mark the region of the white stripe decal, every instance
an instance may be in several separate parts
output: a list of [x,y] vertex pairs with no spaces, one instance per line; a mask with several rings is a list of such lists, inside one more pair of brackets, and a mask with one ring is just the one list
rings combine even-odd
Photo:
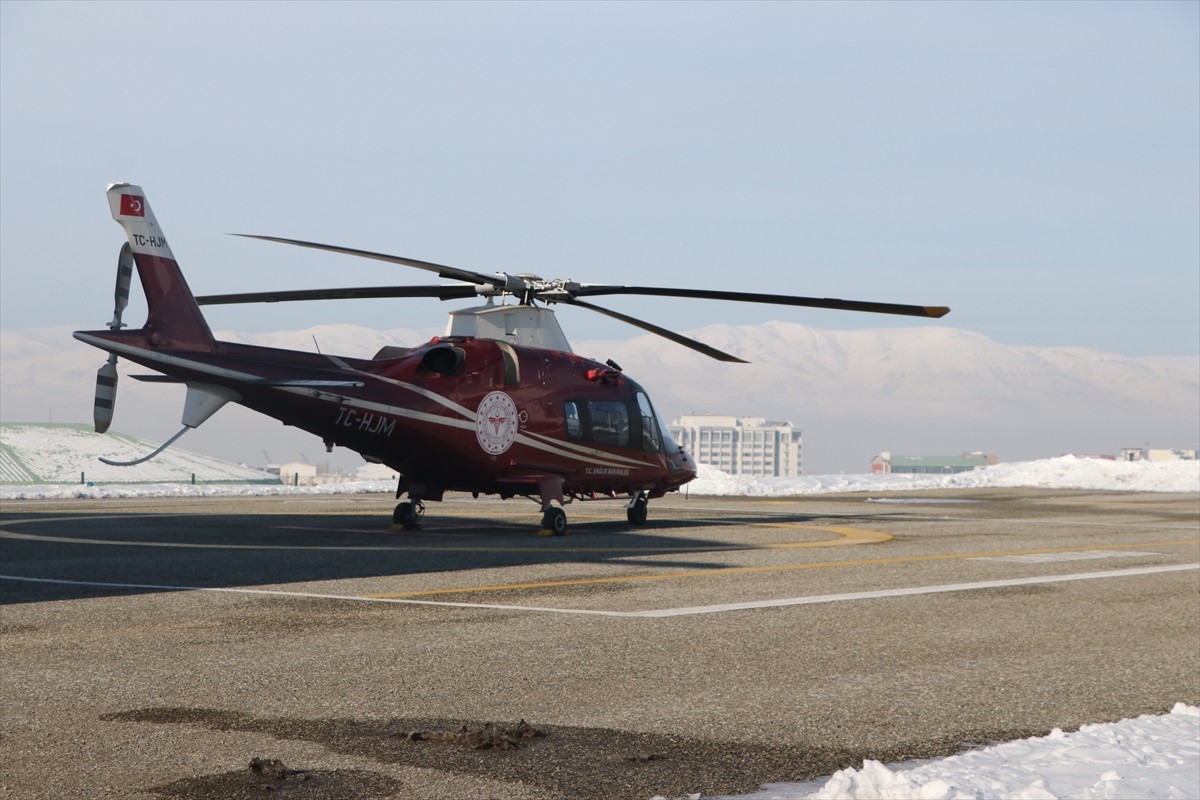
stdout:
[[134,347],[82,334],[75,334],[75,338],[86,343],[107,351],[139,356],[168,365],[182,367],[231,380],[244,381],[261,380],[263,376],[226,369],[138,347]]
[[[476,414],[462,405],[426,389],[400,381],[349,367],[345,362],[335,356],[327,356],[331,362],[352,373],[393,385],[424,397],[462,415],[462,420],[444,416],[341,395],[332,398],[329,393],[305,387],[266,386],[260,387],[322,399],[327,398],[326,402],[465,430],[475,430]],[[538,434],[520,433],[516,440],[527,446],[578,462],[583,466],[591,465],[618,468],[640,468],[646,466],[643,462],[580,445],[562,442]],[[166,365],[184,368],[233,381],[245,382],[262,380],[264,376],[231,370],[202,362],[84,335],[76,335],[79,340],[102,349],[129,355],[137,355]]]
[[585,451],[581,454],[573,452],[562,447],[552,440],[542,441],[532,438],[535,434],[518,434],[517,441],[532,448],[552,453],[552,454],[587,465],[600,466],[623,469],[628,469],[632,467],[645,467],[643,463],[605,452],[595,450]]
[[359,375],[367,376],[379,381],[405,389],[442,405],[460,414],[465,418],[474,422],[476,415],[473,411],[449,399],[444,396],[418,386],[380,375],[353,368],[341,359],[333,356],[328,356],[329,360],[344,370]]
[[[561,454],[568,457],[574,457],[580,455],[592,458],[605,458],[620,462],[619,466],[645,467],[644,462],[623,456],[602,451],[583,445],[566,442],[536,433],[530,433],[521,435],[537,439],[552,447]],[[527,443],[532,445],[532,441]]]
[[[646,466],[643,462],[616,454],[609,453],[582,445],[564,442],[539,434],[525,432],[518,434],[516,441],[537,449],[549,452],[565,458],[578,460],[580,455],[584,456],[588,459],[585,464],[623,468],[621,467],[640,468]],[[334,356],[326,356],[335,364],[348,372],[369,377],[405,389],[442,405],[460,414],[472,423],[470,427],[474,427],[477,416],[475,412],[441,395],[421,387],[384,376],[377,375],[350,367],[344,360]],[[461,427],[450,422],[452,427]],[[357,403],[349,402],[352,406]],[[440,420],[430,419],[436,422]]]

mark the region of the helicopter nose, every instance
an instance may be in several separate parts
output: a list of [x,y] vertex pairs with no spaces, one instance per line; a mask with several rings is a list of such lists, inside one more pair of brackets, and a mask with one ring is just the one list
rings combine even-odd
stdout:
[[692,480],[697,476],[697,467],[696,463],[686,452],[681,450],[678,467],[675,470],[676,474],[685,482]]

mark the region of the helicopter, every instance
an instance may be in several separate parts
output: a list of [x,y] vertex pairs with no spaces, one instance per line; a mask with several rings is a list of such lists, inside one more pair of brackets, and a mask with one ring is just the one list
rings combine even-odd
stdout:
[[[97,375],[94,415],[96,432],[108,431],[115,407],[118,357],[152,369],[158,374],[132,376],[141,381],[181,383],[187,386],[180,431],[147,456],[113,465],[131,465],[151,459],[232,401],[321,437],[328,450],[340,445],[398,472],[392,526],[401,531],[419,529],[427,501],[441,501],[447,491],[532,499],[541,505],[541,535],[564,535],[568,527],[564,506],[576,500],[623,499],[631,526],[646,524],[649,501],[678,490],[697,475],[696,461],[674,441],[646,391],[611,359],[604,363],[575,354],[549,306],[560,303],[597,311],[724,362],[744,360],[681,334],[581,299],[606,295],[650,295],[837,309],[940,318],[949,308],[699,289],[589,284],[525,274],[488,274],[397,256],[282,237],[236,234],[250,238],[389,262],[437,274],[453,284],[280,291],[198,296],[192,293],[140,186],[115,182],[106,188],[110,211],[127,235],[118,257],[113,319],[104,330],[76,331],[74,338],[110,353]],[[485,304],[451,311],[445,334],[413,347],[385,346],[370,359],[216,341],[199,307],[205,305],[353,298],[483,299]],[[123,323],[135,266],[146,298],[147,319],[134,330]]]

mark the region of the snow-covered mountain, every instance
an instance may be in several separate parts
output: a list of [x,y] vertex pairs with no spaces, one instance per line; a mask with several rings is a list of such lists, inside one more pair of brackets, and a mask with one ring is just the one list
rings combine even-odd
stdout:
[[978,449],[1008,460],[1025,460],[1068,453],[1115,453],[1127,446],[1193,447],[1200,436],[1200,357],[1133,358],[1081,348],[1051,348],[1003,345],[974,332],[940,326],[869,330],[824,331],[793,323],[772,322],[757,326],[711,326],[690,332],[698,339],[749,360],[750,364],[721,364],[648,334],[627,342],[579,343],[580,352],[611,357],[644,382],[665,415],[711,412],[789,420],[805,430],[809,472],[862,471],[877,452],[884,450],[913,455],[951,454]]
[[[773,322],[750,326],[717,325],[693,330],[687,334],[753,363],[724,365],[650,334],[625,341],[574,341],[576,352],[601,360],[612,358],[649,391],[663,417],[705,412],[788,420],[805,430],[807,472],[865,472],[879,451],[918,455],[981,450],[1007,460],[1028,460],[1070,453],[1116,453],[1123,447],[1191,448],[1200,440],[1200,357],[1135,358],[1081,348],[1053,348],[1005,345],[968,331],[943,326],[827,331],[792,323]],[[90,421],[95,372],[106,356],[72,339],[68,328],[0,332],[0,420],[83,422]],[[340,450],[324,456],[319,439],[244,409],[228,407],[187,437],[189,449],[234,461],[257,463],[319,457],[338,466],[357,466],[359,458]],[[385,344],[418,344],[441,331],[375,330],[349,325],[327,325],[304,330],[264,334],[218,333],[221,339],[368,358]],[[114,426],[144,438],[163,440],[178,430],[183,388],[121,380]],[[147,371],[122,362],[122,375]]]

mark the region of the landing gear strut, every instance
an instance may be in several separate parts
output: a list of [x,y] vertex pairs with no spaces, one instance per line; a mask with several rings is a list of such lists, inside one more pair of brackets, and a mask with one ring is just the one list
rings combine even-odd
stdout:
[[425,511],[424,503],[418,499],[399,503],[395,508],[393,514],[393,527],[400,528],[404,530],[415,530],[420,528],[419,522]]

